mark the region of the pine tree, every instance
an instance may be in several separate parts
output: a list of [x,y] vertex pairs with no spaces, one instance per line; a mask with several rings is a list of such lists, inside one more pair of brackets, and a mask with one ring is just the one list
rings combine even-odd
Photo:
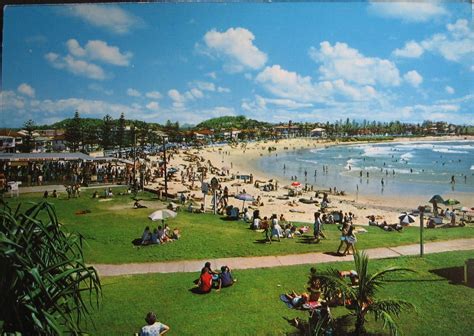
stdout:
[[116,138],[116,144],[118,145],[120,153],[122,149],[125,145],[126,140],[125,137],[125,131],[126,123],[124,115],[124,113],[122,113],[119,118],[118,123]]
[[34,121],[30,119],[31,120],[26,121],[24,125],[24,129],[25,129],[27,133],[24,139],[23,138],[22,152],[24,152],[28,153],[32,151],[34,147],[34,145],[33,132],[36,126],[35,122]]
[[71,151],[76,152],[79,148],[82,138],[82,122],[78,111],[76,110],[73,118],[67,123],[65,133],[65,138],[67,145]]
[[105,150],[109,149],[113,147],[113,131],[114,123],[113,118],[109,115],[108,114],[104,117],[103,122],[101,136],[101,143],[104,150]]

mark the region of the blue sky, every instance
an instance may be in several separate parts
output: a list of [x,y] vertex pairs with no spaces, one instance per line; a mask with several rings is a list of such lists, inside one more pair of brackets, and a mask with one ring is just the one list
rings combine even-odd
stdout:
[[194,124],[209,118],[227,115],[241,115],[265,121],[331,121],[342,119],[417,122],[425,120],[444,120],[460,124],[473,124],[474,36],[471,7],[468,3],[368,3],[317,3],[227,3],[167,3],[95,5],[11,6],[5,8],[1,113],[2,126],[19,127],[29,118],[39,123],[51,123],[73,115],[77,109],[83,117],[101,117],[108,113],[117,119],[122,111],[127,118],[163,123],[168,120]]

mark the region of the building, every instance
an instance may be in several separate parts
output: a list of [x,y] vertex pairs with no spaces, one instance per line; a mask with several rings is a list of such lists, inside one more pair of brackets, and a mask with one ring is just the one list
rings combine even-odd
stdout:
[[325,138],[327,136],[326,131],[324,128],[315,128],[310,131],[310,136],[312,137]]

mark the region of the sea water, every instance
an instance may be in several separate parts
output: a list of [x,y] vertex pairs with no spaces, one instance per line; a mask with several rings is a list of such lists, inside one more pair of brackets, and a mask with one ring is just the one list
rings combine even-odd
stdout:
[[288,179],[293,176],[303,184],[313,185],[327,189],[335,187],[350,193],[394,195],[424,195],[443,194],[449,192],[465,192],[474,194],[474,141],[442,141],[430,142],[418,141],[412,142],[372,143],[364,144],[330,146],[314,149],[303,149],[264,156],[257,163],[260,170]]

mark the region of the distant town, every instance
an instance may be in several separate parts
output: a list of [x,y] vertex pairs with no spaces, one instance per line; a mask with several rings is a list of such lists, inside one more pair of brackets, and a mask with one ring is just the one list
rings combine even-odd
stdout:
[[333,123],[307,122],[268,123],[247,118],[243,116],[228,116],[210,119],[193,126],[188,125],[181,127],[178,122],[167,121],[164,125],[128,119],[122,114],[120,118],[115,120],[107,114],[103,119],[81,118],[77,111],[73,117],[50,125],[38,125],[32,120],[27,121],[21,129],[0,129],[0,152],[15,153],[74,152],[78,151],[86,153],[103,150],[105,154],[113,155],[118,151],[134,146],[153,146],[162,144],[163,140],[174,143],[184,143],[194,145],[240,141],[308,137],[343,141],[392,139],[396,137],[444,136],[449,135],[474,135],[474,126],[449,124],[441,121],[435,122],[427,120],[420,124],[411,124],[395,121],[389,122],[340,120]]

